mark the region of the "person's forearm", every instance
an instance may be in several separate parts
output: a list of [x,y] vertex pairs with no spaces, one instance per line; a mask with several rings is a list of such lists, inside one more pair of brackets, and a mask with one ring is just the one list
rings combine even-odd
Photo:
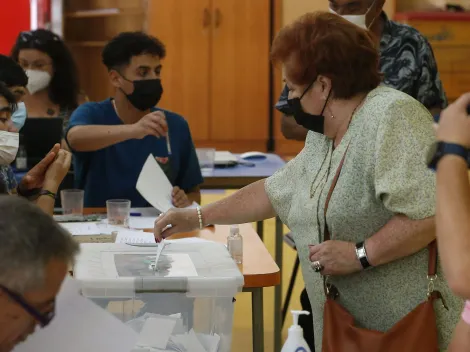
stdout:
[[76,126],[70,129],[67,135],[67,139],[70,146],[73,150],[81,152],[87,152],[99,150],[124,141],[135,138],[135,134],[132,125],[125,124],[123,125],[92,125]]
[[220,225],[229,224],[238,224],[254,222],[277,216],[265,190],[265,180],[260,180],[217,202],[204,206],[201,210],[204,224]]
[[466,161],[462,157],[448,155],[442,158],[438,165],[437,174],[437,202],[436,225],[439,250],[444,272],[449,285],[457,295],[470,299],[470,189],[467,165]]
[[470,326],[461,319],[458,324],[455,330],[450,344],[448,348],[447,352],[468,352],[470,344]]
[[435,231],[434,217],[421,220],[412,220],[403,215],[396,215],[384,226],[376,233],[365,241],[365,246],[369,262],[373,266],[383,265],[408,256],[417,252],[424,248],[435,239]]
[[[49,195],[40,195],[37,199],[35,204],[47,214],[53,216],[54,213],[55,199]],[[46,183],[43,188],[43,190],[46,190],[55,194],[57,194],[58,190],[58,185],[50,184]]]

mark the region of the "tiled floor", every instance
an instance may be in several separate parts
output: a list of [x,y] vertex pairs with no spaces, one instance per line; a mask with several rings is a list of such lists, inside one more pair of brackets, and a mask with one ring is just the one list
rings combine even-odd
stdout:
[[[252,350],[251,311],[251,297],[249,293],[240,293],[236,298],[235,312],[232,341],[232,352],[247,352]],[[268,288],[264,290],[265,351],[269,352],[273,351],[274,309],[274,288]],[[282,270],[283,278],[283,296],[284,298],[296,256],[296,252],[284,244],[284,262]],[[265,222],[265,232],[264,239],[267,249],[274,258],[274,244],[275,224],[274,219]],[[293,292],[290,309],[300,309],[299,296],[303,286],[303,281],[301,275],[298,275],[296,284]],[[229,193],[211,193],[203,193],[202,203],[206,204],[222,198]],[[287,317],[283,333],[283,342],[288,328],[291,324],[292,320],[289,313]],[[287,232],[287,228],[285,228],[285,233]]]

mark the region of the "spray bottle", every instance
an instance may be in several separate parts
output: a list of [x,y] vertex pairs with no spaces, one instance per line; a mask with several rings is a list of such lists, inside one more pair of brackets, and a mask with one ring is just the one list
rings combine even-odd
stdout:
[[288,337],[281,351],[282,352],[311,352],[308,345],[303,336],[303,330],[298,324],[298,320],[300,315],[307,315],[311,314],[307,311],[298,311],[292,310],[291,312],[293,316],[293,325],[289,328],[288,333]]

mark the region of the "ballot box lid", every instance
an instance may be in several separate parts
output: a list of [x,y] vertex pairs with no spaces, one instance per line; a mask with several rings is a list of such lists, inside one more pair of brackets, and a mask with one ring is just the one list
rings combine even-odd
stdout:
[[74,266],[74,276],[80,282],[83,295],[90,298],[133,298],[136,294],[145,293],[184,293],[190,297],[232,297],[242,290],[244,283],[243,276],[224,245],[219,243],[207,241],[198,243],[187,243],[176,241],[170,241],[163,250],[158,261],[156,271],[154,268],[156,252],[156,247],[140,247],[123,244],[101,244],[93,243],[81,244],[81,250]]

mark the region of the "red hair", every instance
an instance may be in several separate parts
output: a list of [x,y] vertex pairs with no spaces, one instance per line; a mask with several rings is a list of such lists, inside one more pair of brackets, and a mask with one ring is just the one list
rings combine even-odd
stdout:
[[278,33],[273,42],[271,52],[271,60],[275,63],[284,63],[288,61],[293,63],[286,66],[286,75],[294,84],[305,85],[312,83],[320,74],[332,80],[332,96],[338,99],[348,99],[360,93],[368,92],[379,85],[382,77],[379,71],[379,52],[373,36],[370,32],[361,28],[334,14],[325,12],[315,12],[304,15],[291,24],[285,27]]

